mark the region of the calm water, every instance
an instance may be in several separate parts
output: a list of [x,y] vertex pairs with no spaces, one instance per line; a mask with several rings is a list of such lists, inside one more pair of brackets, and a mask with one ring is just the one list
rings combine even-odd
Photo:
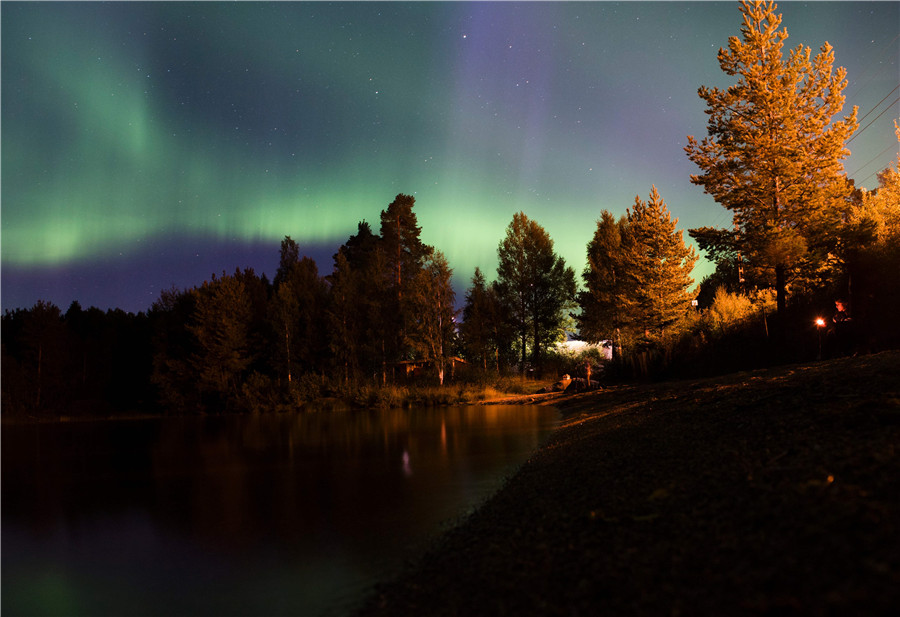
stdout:
[[110,421],[2,427],[2,610],[4,614],[109,615],[342,615],[350,611],[375,581],[388,577],[427,547],[427,542],[484,500],[534,450],[557,422],[557,412],[543,407],[495,406],[416,410]]

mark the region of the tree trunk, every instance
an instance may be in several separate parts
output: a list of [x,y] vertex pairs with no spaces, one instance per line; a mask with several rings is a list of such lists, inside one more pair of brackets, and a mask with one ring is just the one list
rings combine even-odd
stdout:
[[523,326],[521,333],[521,371],[524,375],[526,364],[526,352],[527,330]]
[[290,384],[292,380],[291,369],[290,345],[289,328],[286,320],[285,322],[285,343],[286,347],[287,367],[287,375],[288,381]]
[[786,306],[786,276],[785,267],[782,263],[775,266],[776,282],[776,297],[777,313],[780,318],[783,318]]
[[773,325],[774,335],[774,342],[776,347],[780,353],[785,351],[785,344],[786,334],[785,329],[786,307],[786,273],[784,265],[777,265],[775,269],[776,273],[776,301],[777,309]]
[[40,409],[41,401],[42,375],[42,343],[39,343],[38,347],[38,351],[37,384],[36,407]]

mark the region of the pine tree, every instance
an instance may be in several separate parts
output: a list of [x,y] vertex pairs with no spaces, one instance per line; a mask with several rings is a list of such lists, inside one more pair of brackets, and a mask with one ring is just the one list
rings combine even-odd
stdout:
[[628,219],[623,216],[617,221],[609,211],[603,210],[594,235],[587,248],[587,265],[582,275],[586,288],[579,296],[580,314],[578,318],[579,333],[584,339],[595,343],[605,339],[613,341],[614,355],[620,354],[624,343],[623,336],[627,336],[627,331],[632,319],[633,302],[632,279],[627,276],[627,263],[624,252],[627,241],[623,245],[623,235],[627,234]]
[[488,284],[481,270],[476,267],[472,280],[472,286],[467,290],[463,312],[463,321],[460,327],[460,333],[466,355],[469,359],[478,361],[484,371],[487,372],[489,362],[498,373],[500,369],[500,350],[510,348],[510,339],[502,304],[495,284]]
[[[877,174],[879,186],[874,190],[859,189],[855,194],[841,236],[841,242],[835,256],[842,270],[842,276],[833,294],[847,300],[861,337],[866,330],[870,339],[882,345],[897,345],[900,340],[900,324],[896,318],[900,313],[900,270],[896,267],[900,262],[900,154],[894,163]],[[900,143],[900,125],[895,121],[896,135]]]
[[626,274],[633,282],[627,287],[634,295],[628,303],[634,307],[633,322],[638,328],[637,335],[652,345],[663,343],[672,334],[676,332],[690,309],[693,295],[688,291],[693,282],[690,274],[698,258],[693,248],[684,245],[682,232],[676,229],[678,218],[673,221],[665,203],[653,185],[649,201],[645,202],[636,196],[634,205],[627,213],[628,226],[626,256]]
[[424,260],[433,249],[420,241],[421,230],[414,212],[415,198],[408,195],[398,194],[388,208],[381,212],[381,235],[380,244],[384,254],[386,269],[382,274],[391,295],[386,300],[384,316],[387,321],[387,330],[395,334],[384,341],[386,348],[385,353],[390,362],[407,358],[411,352],[410,328],[413,318],[410,294],[418,276]]
[[197,352],[197,341],[188,328],[196,309],[198,295],[195,290],[180,290],[173,287],[160,293],[160,297],[152,306],[149,314],[154,332],[153,341],[153,366],[151,381],[157,388],[160,401],[167,410],[185,412],[200,407],[198,381],[192,366],[191,360]]
[[783,313],[789,279],[801,269],[815,267],[827,254],[850,190],[841,162],[849,153],[844,144],[857,127],[856,107],[848,117],[832,121],[843,108],[846,69],[833,70],[834,51],[827,41],[813,59],[809,48],[799,44],[784,59],[782,49],[788,30],[778,30],[782,16],[775,13],[775,2],[741,1],[743,38],[730,37],[728,48],[718,50],[719,67],[729,76],[737,76],[737,83],[725,89],[701,87],[698,95],[707,103],[708,136],[699,142],[691,135],[685,152],[705,172],[690,178],[733,214],[734,231],[708,228],[689,230],[700,246],[715,253],[740,253],[743,259],[774,274],[778,311]]
[[372,373],[382,366],[381,342],[386,336],[385,316],[382,307],[387,296],[383,273],[385,269],[379,237],[372,233],[369,224],[363,221],[358,224],[358,233],[350,237],[334,256],[334,270],[327,278],[331,285],[330,302],[328,310],[328,325],[330,350],[346,383],[355,378],[361,370]]
[[197,348],[190,361],[202,398],[216,411],[221,411],[237,399],[242,378],[252,362],[249,331],[252,314],[250,301],[244,281],[238,276],[229,276],[224,274],[221,278],[213,277],[194,292],[197,299],[193,321],[188,328],[197,341]]
[[274,293],[269,305],[269,318],[280,344],[276,346],[279,367],[277,371],[290,382],[300,373],[314,373],[321,368],[326,354],[327,343],[324,336],[327,289],[326,282],[319,276],[316,262],[307,256],[299,257],[299,246],[287,235],[282,242],[279,268],[276,275]]

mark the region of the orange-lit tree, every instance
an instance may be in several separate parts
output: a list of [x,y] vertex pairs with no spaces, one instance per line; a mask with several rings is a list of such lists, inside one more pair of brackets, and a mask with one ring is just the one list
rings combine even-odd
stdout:
[[630,306],[633,322],[638,328],[636,339],[653,346],[664,346],[680,329],[695,297],[688,290],[694,282],[690,275],[698,258],[693,248],[684,244],[682,232],[677,229],[678,219],[673,220],[665,203],[654,185],[647,202],[636,196],[634,205],[627,212],[626,257],[626,275],[632,282],[629,288],[634,296],[626,306]]
[[779,314],[784,312],[789,280],[820,265],[836,240],[835,233],[844,214],[851,189],[841,162],[850,153],[844,145],[858,125],[856,108],[848,115],[836,120],[844,105],[845,68],[833,69],[834,51],[827,41],[813,58],[809,47],[800,45],[783,55],[783,43],[789,37],[786,29],[779,30],[781,15],[775,13],[775,2],[742,1],[740,7],[743,18],[742,37],[730,36],[727,49],[719,49],[718,58],[721,70],[738,81],[727,89],[700,87],[699,96],[707,103],[708,136],[699,142],[690,135],[685,152],[704,172],[690,177],[692,182],[701,186],[733,215],[734,230],[707,228],[689,230],[700,246],[715,255],[739,255],[749,266],[765,271],[776,291]]

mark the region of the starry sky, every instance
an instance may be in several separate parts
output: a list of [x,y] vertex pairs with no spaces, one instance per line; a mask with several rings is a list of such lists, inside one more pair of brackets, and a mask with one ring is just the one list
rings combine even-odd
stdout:
[[[737,2],[502,2],[332,3],[316,2],[2,3],[2,308],[13,309],[47,299],[65,310],[72,300],[103,309],[147,310],[165,288],[198,286],[212,274],[247,267],[274,277],[281,238],[289,234],[327,275],[336,249],[367,219],[377,232],[380,213],[399,192],[414,195],[423,240],[447,254],[460,299],[476,266],[494,277],[497,247],[514,212],[523,211],[548,231],[558,252],[580,275],[597,217],[604,208],[620,215],[655,184],[682,228],[730,224],[728,213],[688,179],[697,169],[683,152],[687,135],[706,136],[706,115],[697,88],[734,83],[718,67],[716,53],[741,26]],[[876,187],[875,173],[897,158],[892,120],[900,115],[900,2],[786,2],[778,6],[790,35],[786,47],[834,45],[837,65],[848,68],[847,105],[859,105],[860,128],[844,167],[860,186]],[[693,274],[698,282],[712,267],[701,259]]]

